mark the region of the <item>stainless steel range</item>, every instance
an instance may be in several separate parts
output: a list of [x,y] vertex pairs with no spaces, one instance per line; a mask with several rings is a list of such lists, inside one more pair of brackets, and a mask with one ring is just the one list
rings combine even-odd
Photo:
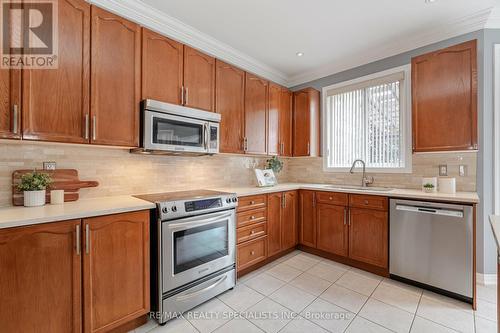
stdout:
[[237,206],[237,198],[235,194],[204,190],[135,196],[141,199],[156,203],[156,223],[152,223],[151,233],[152,301],[152,315],[161,324],[202,303],[235,286],[236,280],[235,263],[236,259],[235,210]]

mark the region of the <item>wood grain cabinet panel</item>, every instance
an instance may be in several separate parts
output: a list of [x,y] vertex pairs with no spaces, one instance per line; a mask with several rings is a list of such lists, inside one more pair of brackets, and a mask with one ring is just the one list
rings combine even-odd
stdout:
[[143,315],[148,313],[150,304],[149,275],[149,211],[134,212],[91,218],[83,220],[83,228],[86,236],[84,244],[85,252],[83,264],[84,296],[84,332],[106,332]]
[[245,72],[235,67],[218,60],[216,62],[216,106],[215,111],[221,115],[220,132],[220,152],[227,153],[244,153],[243,141],[244,137],[245,79]]
[[477,42],[475,40],[419,56],[412,59],[412,100],[413,130],[413,148],[414,152],[465,150],[477,149]]
[[185,46],[184,47],[184,87],[185,89],[184,104],[189,107],[210,111],[215,111],[215,58],[209,56],[195,49]]
[[267,239],[268,243],[268,257],[278,253],[282,251],[282,229],[283,231],[282,222],[282,193],[280,192],[268,194],[267,199],[268,213],[267,217],[268,223],[268,235]]
[[352,207],[372,209],[387,211],[388,209],[388,198],[383,196],[368,195],[356,194],[349,194],[349,206]]
[[292,111],[292,93],[287,89],[283,88],[281,92],[280,104],[279,117],[279,139],[280,147],[279,152],[281,156],[292,156],[292,124],[293,120]]
[[92,19],[91,28],[91,106],[92,126],[91,142],[95,144],[137,147],[139,143],[140,86],[141,82],[141,38],[140,27],[134,23],[92,5],[91,14]]
[[267,152],[267,126],[268,90],[269,82],[251,74],[246,73],[245,102],[245,127],[246,149],[246,153],[251,154],[258,154],[265,155]]
[[82,314],[81,299],[81,252],[77,252],[77,227],[80,227],[80,220],[61,222],[24,227],[4,229],[0,230],[0,327],[2,332],[51,332],[56,333],[81,332],[81,318]]
[[264,222],[256,223],[244,227],[238,228],[237,229],[237,244],[238,244],[260,237],[265,236],[267,233],[267,224],[264,220]]
[[342,206],[347,206],[349,201],[349,195],[346,193],[324,192],[316,192],[316,198],[317,202],[321,203],[332,204]]
[[387,212],[368,209],[350,208],[349,219],[349,257],[352,259],[385,268],[388,268],[388,216]]
[[298,191],[288,191],[283,193],[283,199],[282,222],[282,250],[286,250],[295,247],[298,243]]
[[22,104],[23,122],[23,139],[73,143],[88,143],[90,135],[89,102],[90,68],[90,5],[82,0],[60,0],[58,4],[58,22],[59,26],[58,37],[58,69],[23,69],[23,100]]
[[320,92],[311,88],[307,88],[293,93],[293,156],[319,156],[320,148],[320,141],[319,116]]
[[316,194],[314,191],[304,190],[300,190],[299,193],[299,243],[309,247],[316,248]]
[[238,199],[239,204],[238,202],[237,212],[241,212],[255,209],[260,208],[265,208],[267,205],[267,201],[266,196],[267,195],[263,194],[261,195],[255,195],[240,197]]
[[152,99],[164,102],[180,105],[182,102],[181,98],[183,81],[183,66],[184,48],[182,44],[142,27],[142,99]]
[[260,262],[265,260],[267,257],[267,235],[244,243],[237,246],[237,271],[240,271],[250,267]]
[[347,207],[319,203],[317,206],[317,248],[321,250],[342,256],[347,256],[349,248],[348,243],[349,228],[347,224]]
[[278,155],[280,151],[279,130],[280,111],[281,93],[282,88],[276,84],[270,83],[269,86],[268,102],[267,131],[267,155]]
[[0,138],[18,139],[21,138],[21,72],[20,70],[8,69],[0,69]]

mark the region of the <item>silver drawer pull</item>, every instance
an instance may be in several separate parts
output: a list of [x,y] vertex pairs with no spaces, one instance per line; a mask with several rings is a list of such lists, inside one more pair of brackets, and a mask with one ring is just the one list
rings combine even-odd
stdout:
[[254,220],[256,217],[255,216],[251,216],[250,219],[250,220]]
[[251,234],[255,234],[257,232],[255,230],[251,230]]
[[250,255],[254,256],[252,255],[255,255],[255,251],[251,251],[250,254]]
[[254,205],[255,203],[255,201],[250,201],[250,205]]

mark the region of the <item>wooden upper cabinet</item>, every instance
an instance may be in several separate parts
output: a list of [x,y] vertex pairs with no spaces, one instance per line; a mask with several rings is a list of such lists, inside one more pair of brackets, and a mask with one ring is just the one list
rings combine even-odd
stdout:
[[283,231],[282,222],[282,195],[281,191],[276,193],[268,194],[267,203],[268,208],[267,213],[267,220],[268,226],[267,230],[268,252],[268,257],[278,253],[282,250],[282,229]]
[[316,200],[314,191],[304,190],[299,190],[299,242],[300,244],[314,248],[316,248]]
[[214,58],[188,46],[184,46],[184,105],[194,108],[210,111],[215,111],[215,58]]
[[419,56],[412,59],[412,104],[413,126],[413,149],[416,152],[466,150],[477,149],[477,42],[474,40],[444,49]]
[[320,156],[320,131],[319,124],[320,92],[312,88],[307,88],[293,93],[293,156]]
[[243,141],[244,137],[245,79],[245,72],[235,67],[218,60],[216,62],[216,106],[215,111],[221,115],[220,132],[220,152],[227,153],[244,153]]
[[81,301],[81,253],[77,249],[77,230],[80,226],[80,220],[74,220],[26,227],[10,228],[0,230],[0,298],[2,303],[0,307],[0,326],[2,332],[52,332],[56,333],[81,332],[81,318],[82,314]]
[[269,86],[268,105],[267,138],[267,155],[278,155],[280,152],[279,129],[280,112],[281,92],[281,87],[270,82]]
[[269,82],[246,72],[245,101],[245,127],[246,149],[246,153],[251,154],[261,154],[265,155],[267,152],[267,124],[268,90]]
[[180,105],[182,101],[181,97],[183,81],[183,54],[184,48],[182,44],[142,27],[142,99],[151,99]]
[[0,138],[6,138],[17,139],[21,137],[21,99],[20,101],[21,93],[21,71],[12,69],[0,69]]
[[106,332],[143,315],[148,313],[150,304],[149,273],[149,211],[134,212],[91,218],[83,220],[83,230],[86,240],[83,244],[84,251],[83,268],[84,294],[84,332]]
[[96,144],[137,147],[139,143],[140,87],[141,81],[141,51],[140,42],[141,38],[140,27],[134,23],[92,5],[91,14],[92,19],[91,30],[91,130],[91,142]]
[[347,223],[347,207],[319,203],[317,206],[317,248],[321,250],[342,256],[347,256],[349,248],[348,245],[348,241],[349,229]]
[[295,247],[298,243],[298,191],[288,191],[283,193],[283,201],[282,224],[282,250],[286,250]]
[[63,0],[58,2],[59,39],[58,48],[58,69],[23,69],[23,99],[22,103],[23,123],[23,139],[76,143],[88,143],[90,135],[89,95],[90,73],[90,5],[82,0]]
[[368,209],[350,208],[349,225],[349,257],[352,259],[385,268],[388,268],[388,216],[387,212]]
[[292,93],[287,89],[282,88],[281,93],[279,115],[279,141],[280,145],[279,154],[282,156],[292,156],[292,123],[293,119],[292,112]]

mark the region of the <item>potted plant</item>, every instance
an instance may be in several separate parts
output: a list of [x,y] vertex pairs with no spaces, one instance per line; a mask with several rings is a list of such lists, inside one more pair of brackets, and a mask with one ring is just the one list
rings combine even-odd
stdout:
[[273,156],[272,158],[267,160],[266,167],[266,169],[272,169],[275,174],[277,174],[281,171],[283,167],[283,163],[277,156]]
[[51,179],[49,175],[45,173],[41,173],[36,171],[31,172],[33,173],[27,173],[21,176],[21,181],[17,186],[18,190],[23,191],[24,201],[24,206],[27,207],[41,206],[45,205],[46,199],[46,190],[47,186],[51,183]]
[[434,192],[434,188],[435,188],[434,184],[430,183],[427,183],[423,185],[423,188],[425,192],[429,193]]

